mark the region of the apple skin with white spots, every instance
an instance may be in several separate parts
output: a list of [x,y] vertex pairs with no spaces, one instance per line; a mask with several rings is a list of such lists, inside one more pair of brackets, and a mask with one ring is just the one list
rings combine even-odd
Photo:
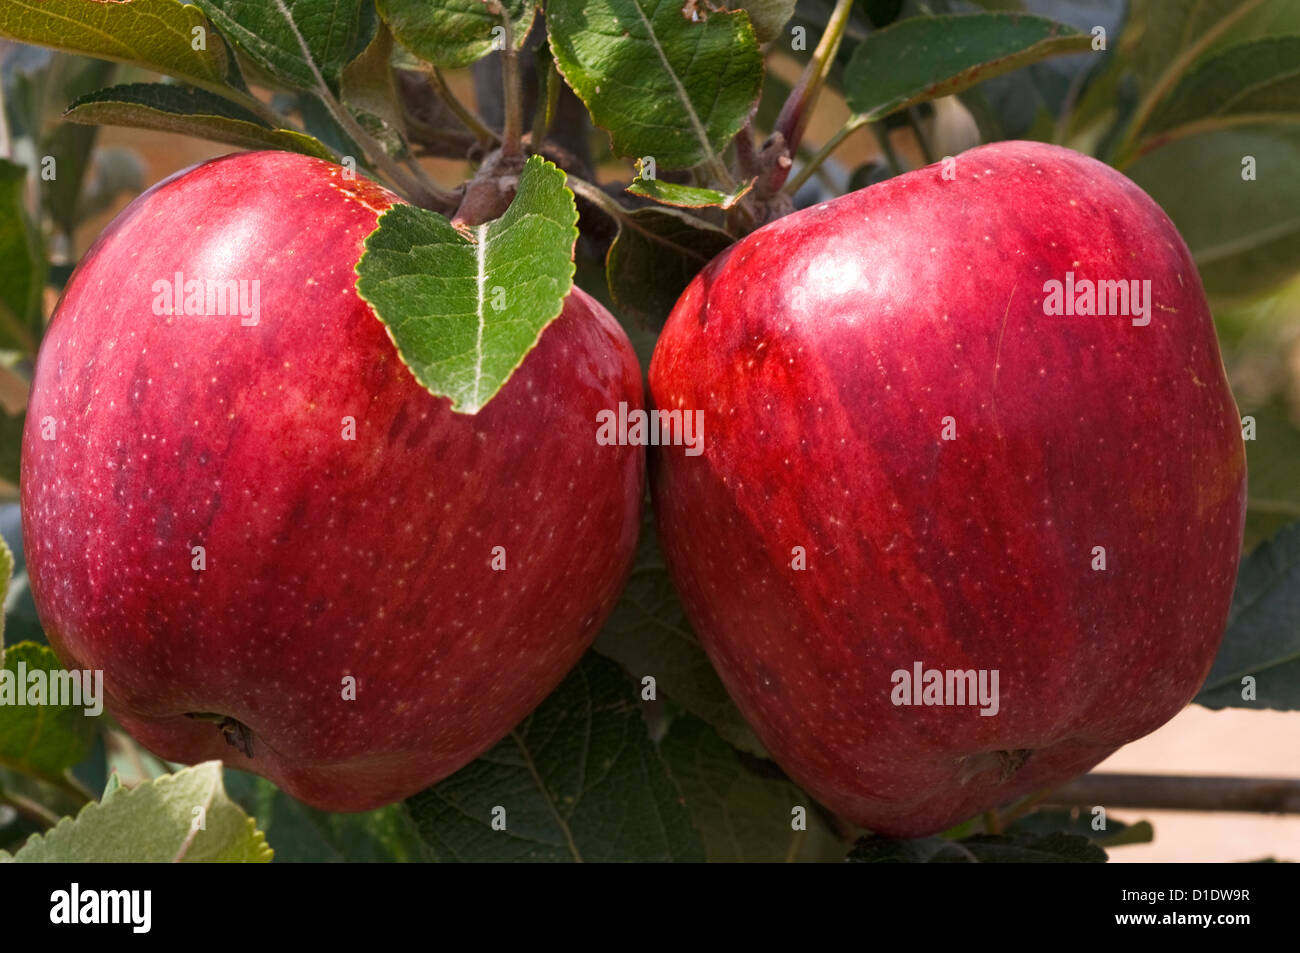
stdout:
[[[642,448],[596,444],[597,412],[643,401],[640,369],[624,332],[600,305],[577,288],[503,389],[476,415],[461,415],[423,389],[401,361],[382,323],[355,291],[355,265],[380,213],[398,197],[329,163],[283,152],[229,155],[171,177],[131,203],[90,249],[67,285],[39,355],[24,436],[21,491],[24,540],[33,595],[51,644],[67,668],[103,670],[107,707],[133,736],[162,758],[191,763],[215,758],[266,777],[311,806],[334,811],[363,811],[409,796],[455,771],[505,735],[558,684],[587,648],[618,596],[633,556],[644,484]],[[237,316],[155,315],[153,283],[177,272],[196,278],[260,280],[260,318],[254,326]],[[251,758],[232,746],[214,719],[235,719],[251,736]],[[497,546],[505,549],[505,571],[491,568]],[[203,546],[206,569],[195,570],[195,546]],[[355,440],[343,439],[348,416],[355,420]],[[53,421],[53,439],[43,439],[42,421]]]
[[[693,625],[726,687],[767,748],[792,777],[832,810],[882,835],[917,836],[941,831],[979,812],[1078,775],[1179,712],[1203,684],[1222,637],[1240,555],[1246,489],[1244,444],[1202,285],[1185,244],[1157,205],[1119,172],[1067,149],[1006,141],[962,153],[946,180],[940,163],[780,219],[721,253],[682,294],[657,344],[648,376],[653,407],[704,411],[704,453],[694,458],[669,445],[651,451],[651,487],[666,559]],[[1045,316],[1043,285],[1070,272],[1092,280],[1150,279],[1153,307],[1146,327],[1124,316]],[[895,673],[917,663],[934,670],[999,672],[999,711],[984,717],[976,706],[894,704]]]

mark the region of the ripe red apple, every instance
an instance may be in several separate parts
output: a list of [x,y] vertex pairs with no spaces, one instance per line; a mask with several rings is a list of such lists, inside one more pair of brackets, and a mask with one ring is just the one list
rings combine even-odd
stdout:
[[[879,833],[914,836],[938,831],[992,806],[1075,776],[1179,712],[1202,684],[1221,639],[1237,567],[1244,520],[1245,460],[1240,425],[1197,270],[1175,228],[1151,199],[1117,171],[1063,147],[1007,141],[990,145],[770,223],[716,258],[682,294],[658,343],[650,369],[651,400],[661,410],[703,411],[704,453],[661,446],[652,459],[654,502],[669,566],[699,637],[735,701],[781,766],[828,807]],[[1063,287],[1121,279],[1150,281],[1146,316],[1059,313]],[[948,671],[999,677],[995,705],[958,704],[969,680]],[[931,669],[942,674],[943,694],[926,693]]]
[[[503,390],[476,416],[457,414],[422,388],[403,364],[383,325],[353,289],[364,241],[396,196],[327,162],[267,151],[228,156],[165,180],[131,204],[89,250],[67,286],[39,355],[23,446],[22,499],[24,541],[33,594],[51,643],[68,668],[103,669],[108,708],[134,737],[165,759],[187,762],[216,758],[263,775],[299,798],[325,810],[362,811],[408,796],[453,772],[497,741],[548,694],[583,653],[615,601],[634,552],[644,463],[638,447],[597,445],[594,420],[601,409],[643,400],[639,368],[625,334],[602,307],[577,288]],[[188,280],[259,280],[259,316],[166,314],[166,285],[178,272]]]

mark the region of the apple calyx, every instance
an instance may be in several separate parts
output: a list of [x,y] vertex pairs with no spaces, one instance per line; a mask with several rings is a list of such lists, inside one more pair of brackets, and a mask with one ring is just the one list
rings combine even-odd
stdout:
[[242,754],[250,758],[254,757],[254,734],[251,728],[231,716],[205,712],[199,713],[186,713],[186,717],[196,720],[214,723],[225,739],[228,744],[235,748]]

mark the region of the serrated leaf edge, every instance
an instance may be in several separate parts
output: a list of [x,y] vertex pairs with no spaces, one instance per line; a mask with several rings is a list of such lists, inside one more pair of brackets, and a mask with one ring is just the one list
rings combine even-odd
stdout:
[[[8,856],[0,850],[0,859],[13,862],[22,862],[22,853],[61,831],[70,831],[90,812],[105,808],[106,801],[93,799],[84,805],[75,816],[65,816],[49,831],[33,833],[17,852]],[[129,787],[124,785],[112,792],[113,803],[130,800],[138,791],[173,784],[182,772],[167,774]],[[263,831],[257,829],[255,818],[247,817],[246,828],[255,838],[256,856],[263,862],[268,862],[272,859],[274,852],[267,842]],[[209,805],[218,788],[224,793],[221,762],[205,762],[184,770],[191,770],[209,764],[216,764],[216,782],[208,799]],[[187,837],[182,845],[182,851],[191,842],[193,830],[191,836]],[[183,857],[179,854],[173,861],[178,863]]]

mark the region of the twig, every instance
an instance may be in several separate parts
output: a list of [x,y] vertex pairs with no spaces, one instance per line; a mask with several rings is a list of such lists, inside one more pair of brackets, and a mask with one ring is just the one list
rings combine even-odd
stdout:
[[304,37],[297,27],[283,0],[273,0],[298,41],[301,53],[316,82],[316,93],[335,120],[343,129],[365,152],[370,161],[387,176],[394,185],[406,192],[409,198],[425,207],[449,207],[455,204],[455,195],[439,186],[416,164],[414,174],[409,173],[387,153],[385,149],[368,134],[333,94],[316,64],[314,57]]
[[1042,803],[1063,806],[1095,806],[1193,811],[1213,811],[1300,814],[1300,779],[1196,776],[1172,776],[1096,773],[1078,778],[1052,791],[1044,797]]
[[519,72],[517,52],[514,48],[513,27],[508,10],[500,3],[504,30],[505,48],[502,52],[502,72],[504,119],[501,150],[504,157],[511,158],[522,154],[521,144],[523,131],[523,91]]
[[10,792],[0,791],[0,803],[6,803],[12,807],[22,816],[46,829],[54,827],[60,819],[56,814],[38,803],[21,795]]
[[[567,186],[576,194],[599,208],[622,227],[628,227],[641,234],[646,238],[706,263],[709,259],[696,250],[676,243],[643,227],[625,208],[597,186],[569,173],[567,177]],[[701,226],[711,228],[716,227],[700,220]],[[688,213],[681,212],[689,217]]]
[[1141,101],[1119,145],[1114,152],[1117,164],[1126,158],[1126,154],[1158,105],[1163,101],[1190,65],[1220,36],[1243,17],[1261,4],[1264,0],[1245,0],[1186,48],[1169,64]]
[[566,184],[573,192],[599,208],[619,224],[628,223],[632,221],[629,211],[619,204],[611,197],[597,186],[569,173]]
[[812,175],[820,168],[827,158],[854,132],[868,123],[866,117],[860,114],[855,114],[808,160],[803,164],[798,172],[785,184],[784,191],[793,196]]
[[[812,57],[800,79],[785,101],[774,126],[774,132],[782,133],[790,156],[795,155],[819,93],[829,72],[844,35],[852,7],[852,0],[837,0],[824,32]],[[774,195],[780,191],[789,173],[789,165],[775,165],[757,185],[760,196]]]
[[65,773],[56,778],[47,778],[48,783],[69,795],[82,804],[95,800],[95,795],[70,774]]

